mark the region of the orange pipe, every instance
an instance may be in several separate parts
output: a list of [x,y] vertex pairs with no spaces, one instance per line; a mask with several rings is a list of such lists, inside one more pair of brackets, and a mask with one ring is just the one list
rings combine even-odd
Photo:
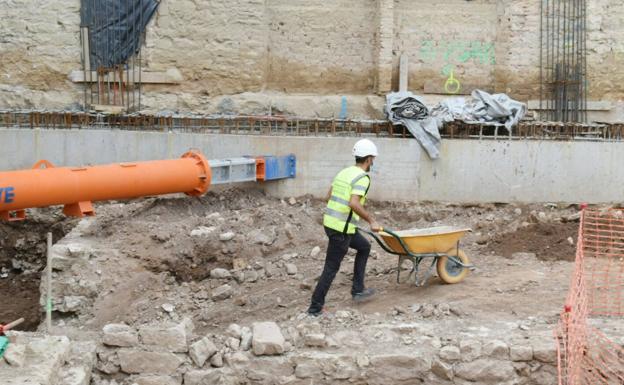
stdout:
[[192,196],[203,195],[211,185],[211,171],[207,160],[199,152],[187,152],[179,159],[117,164],[77,168],[65,167],[56,168],[46,161],[40,161],[30,170],[0,172],[0,218],[7,220],[20,220],[25,218],[24,208],[43,207],[55,205],[65,205],[64,214],[72,216],[91,216],[95,214],[91,203],[97,201],[128,199],[146,196],[176,193],[185,193]]

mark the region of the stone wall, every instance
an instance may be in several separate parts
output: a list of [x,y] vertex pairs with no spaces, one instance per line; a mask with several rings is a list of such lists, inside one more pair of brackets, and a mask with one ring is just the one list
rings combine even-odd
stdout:
[[[481,0],[446,0],[441,2],[396,0],[341,0],[328,3],[323,1],[243,0],[163,0],[155,17],[149,26],[143,54],[146,71],[178,70],[184,80],[176,85],[147,85],[144,89],[143,107],[149,110],[174,110],[210,113],[256,113],[304,111],[307,116],[336,116],[337,112],[328,113],[325,100],[309,102],[306,108],[280,109],[279,104],[289,103],[293,94],[329,95],[373,95],[398,86],[398,64],[401,53],[406,53],[410,62],[410,89],[420,93],[428,82],[431,92],[443,92],[445,82],[451,74],[466,88],[478,87],[505,92],[523,100],[539,98],[539,0]],[[44,4],[23,0],[12,0],[12,7],[4,7],[5,22],[0,25],[0,108],[77,108],[82,102],[82,87],[66,79],[70,71],[80,69],[79,0],[61,0]],[[589,1],[588,15],[589,85],[591,99],[616,101],[622,98],[624,87],[618,66],[624,54],[624,28],[620,22],[624,11],[616,0]],[[232,106],[227,96],[251,92],[253,101]],[[378,112],[359,107],[348,111],[350,117],[378,117]],[[276,107],[262,101],[275,100]],[[381,109],[378,102],[373,110]]]

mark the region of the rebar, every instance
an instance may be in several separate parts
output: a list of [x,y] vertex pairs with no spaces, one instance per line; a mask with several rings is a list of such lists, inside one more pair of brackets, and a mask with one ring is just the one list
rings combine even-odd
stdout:
[[587,87],[586,32],[587,0],[542,0],[540,7],[540,119],[550,121],[577,122],[587,122]]

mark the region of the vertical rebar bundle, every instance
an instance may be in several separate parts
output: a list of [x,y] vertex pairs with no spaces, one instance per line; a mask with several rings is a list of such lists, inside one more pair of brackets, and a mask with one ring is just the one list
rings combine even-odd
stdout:
[[540,120],[571,122],[587,122],[587,49],[586,42],[587,20],[587,0],[542,0],[540,14],[540,39],[541,43],[540,58]]
[[159,2],[154,0],[81,0],[81,24],[80,35],[82,46],[81,57],[85,87],[84,92],[84,110],[93,109],[96,105],[117,106],[126,112],[138,111],[141,107],[141,74],[142,66],[140,49],[144,40],[144,32],[147,24],[155,12]]

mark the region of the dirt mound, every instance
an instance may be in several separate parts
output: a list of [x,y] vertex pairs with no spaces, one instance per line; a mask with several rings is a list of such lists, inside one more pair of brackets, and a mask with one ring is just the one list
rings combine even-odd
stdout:
[[[559,260],[574,261],[576,249],[575,244],[578,232],[578,223],[571,223],[537,223],[521,228],[514,232],[506,233],[494,238],[489,246],[489,250],[505,257],[511,257],[513,253],[520,252],[524,252],[535,253],[537,257],[542,260]],[[570,237],[574,243],[570,243]]]

